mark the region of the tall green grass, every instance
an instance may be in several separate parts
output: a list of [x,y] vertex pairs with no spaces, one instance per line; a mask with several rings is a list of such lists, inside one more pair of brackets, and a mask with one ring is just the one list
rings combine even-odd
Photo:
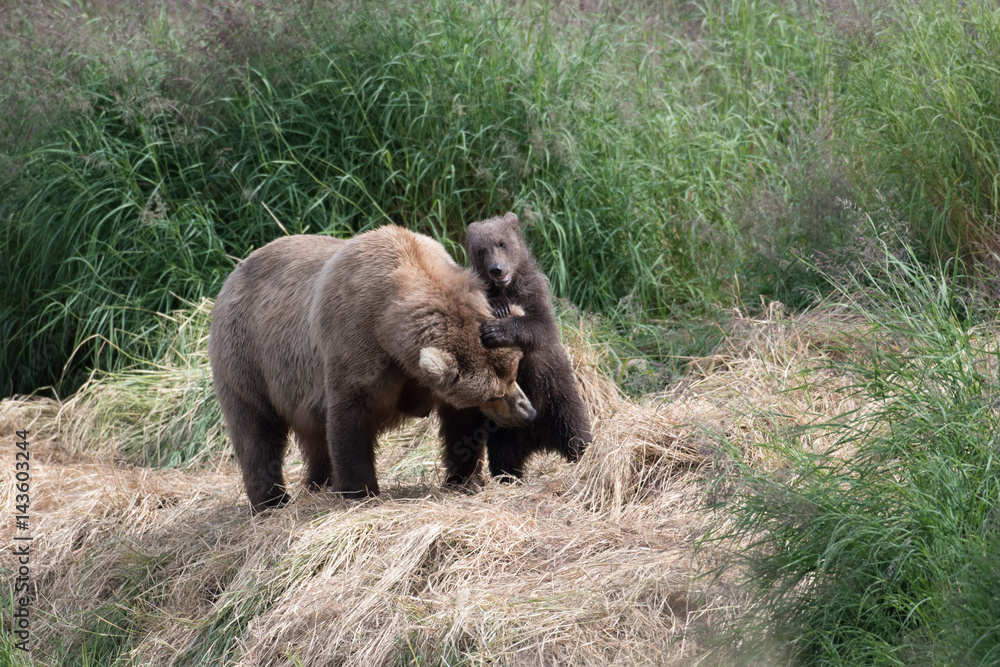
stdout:
[[[624,328],[647,318],[686,327],[734,303],[757,304],[760,294],[799,307],[828,284],[802,260],[852,246],[854,230],[840,200],[870,204],[879,192],[904,212],[923,262],[961,258],[964,272],[994,291],[996,142],[1000,127],[995,123],[997,12],[982,4],[737,1],[608,5],[585,13],[555,2],[517,6],[442,0],[417,5],[389,0],[354,5],[300,1],[271,5],[226,1],[207,6],[165,3],[158,14],[129,4],[68,2],[53,11],[36,2],[0,18],[0,46],[13,74],[0,84],[3,107],[0,165],[0,385],[5,393],[52,385],[69,391],[94,367],[112,370],[156,354],[144,340],[158,313],[216,292],[236,260],[286,231],[349,235],[390,221],[432,234],[461,258],[462,230],[472,220],[513,209],[527,222],[526,234],[557,294],[585,309],[601,311]],[[654,339],[642,351],[671,352]]]
[[95,373],[63,404],[62,444],[71,451],[94,451],[95,445],[102,448],[107,457],[141,466],[194,468],[216,460],[227,450],[221,411],[213,389],[207,354],[207,342],[212,302],[206,299],[183,310],[176,310],[157,330],[149,342],[155,350],[156,363],[145,363],[117,371]]
[[[676,26],[667,28],[665,8],[629,10],[616,16],[580,15],[547,5],[520,9],[443,0],[424,6],[372,2],[361,9],[333,6],[323,20],[295,23],[300,45],[280,53],[248,54],[241,67],[203,76],[195,105],[179,92],[188,44],[178,31],[91,60],[71,78],[86,107],[60,115],[60,122],[11,158],[0,191],[0,245],[7,260],[0,309],[5,345],[0,367],[5,390],[27,391],[47,382],[69,385],[90,366],[111,369],[152,354],[143,337],[157,313],[216,291],[236,259],[288,230],[349,235],[388,221],[430,233],[461,256],[460,243],[467,222],[513,208],[523,216],[530,241],[557,293],[586,308],[613,312],[625,304],[650,317],[703,311],[726,297],[741,251],[731,212],[735,196],[777,169],[783,145],[796,130],[784,108],[801,86],[826,86],[825,48],[804,17],[784,9],[747,2],[696,11]],[[797,111],[795,123],[809,125],[811,110]],[[285,230],[261,206],[267,203]]]
[[987,3],[930,2],[893,4],[893,21],[886,21],[874,39],[874,46],[856,54],[846,80],[845,109],[854,122],[851,144],[868,154],[865,175],[887,193],[893,192],[924,252],[936,259],[958,256],[964,263],[963,270],[975,276],[996,296],[998,238],[997,216],[1000,211],[1000,121],[997,110],[1000,99],[1000,10]]
[[[1000,551],[998,443],[1000,439],[1000,414],[997,410],[1000,358],[995,321],[975,326],[961,315],[971,302],[956,276],[925,270],[908,254],[884,253],[861,280],[849,283],[843,295],[852,309],[866,319],[868,331],[836,369],[855,379],[844,391],[861,395],[863,408],[827,422],[778,433],[771,451],[776,469],[755,469],[734,461],[739,476],[722,506],[732,513],[732,522],[717,535],[730,549],[727,565],[740,564],[743,584],[752,596],[752,609],[729,628],[740,664],[756,664],[765,659],[781,664],[864,665],[992,665],[1000,663],[998,556]],[[810,443],[821,433],[836,440],[833,448],[817,451]]]

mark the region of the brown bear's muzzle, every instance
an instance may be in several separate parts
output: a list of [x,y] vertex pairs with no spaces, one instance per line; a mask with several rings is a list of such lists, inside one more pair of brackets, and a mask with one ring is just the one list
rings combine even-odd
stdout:
[[481,411],[502,427],[508,428],[520,426],[535,419],[537,413],[530,401],[518,384],[514,383],[511,391],[503,398],[488,402],[480,406]]

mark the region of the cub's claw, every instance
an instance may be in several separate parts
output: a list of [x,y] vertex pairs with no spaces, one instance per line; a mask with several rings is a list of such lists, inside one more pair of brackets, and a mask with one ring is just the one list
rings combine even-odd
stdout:
[[484,322],[480,326],[480,333],[482,344],[489,349],[508,346],[512,344],[509,336],[500,321],[496,320],[492,320]]
[[506,317],[510,315],[510,307],[508,303],[501,303],[493,307],[493,316],[498,319]]

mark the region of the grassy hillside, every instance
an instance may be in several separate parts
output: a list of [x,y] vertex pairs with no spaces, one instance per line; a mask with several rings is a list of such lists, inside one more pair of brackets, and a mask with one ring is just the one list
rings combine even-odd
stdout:
[[888,252],[858,280],[843,285],[843,308],[862,317],[838,354],[819,364],[848,381],[834,392],[840,403],[832,419],[822,400],[806,409],[794,424],[776,423],[767,441],[768,466],[744,461],[738,439],[727,444],[733,466],[716,479],[721,522],[712,530],[729,551],[721,572],[740,571],[752,601],[731,627],[730,644],[749,665],[769,661],[798,664],[949,665],[1000,665],[1000,592],[996,555],[1000,546],[996,509],[1000,496],[996,458],[1000,419],[996,397],[1000,379],[1000,351],[995,305],[980,313],[993,319],[974,324],[955,315],[969,307],[979,296],[954,287],[956,276],[923,271],[909,252],[897,256]]
[[[564,335],[583,395],[595,421],[595,444],[576,466],[545,456],[533,459],[524,485],[490,484],[473,496],[444,490],[434,422],[422,419],[382,440],[378,461],[384,495],[361,503],[301,490],[298,455],[288,462],[296,500],[281,510],[252,519],[212,395],[205,384],[208,301],[168,325],[172,354],[160,368],[126,371],[96,378],[65,404],[42,398],[0,402],[0,436],[13,438],[13,428],[30,427],[33,456],[33,656],[36,664],[464,664],[686,664],[707,650],[706,628],[727,616],[746,594],[710,585],[699,573],[720,551],[696,552],[694,547],[712,522],[700,508],[702,468],[715,457],[711,433],[730,432],[752,458],[760,458],[764,422],[748,412],[749,401],[790,410],[810,400],[811,393],[788,395],[779,382],[780,374],[833,346],[853,324],[830,313],[786,320],[778,311],[763,319],[744,318],[702,368],[693,368],[679,397],[655,396],[628,402],[600,369],[608,359],[582,320],[564,319]],[[4,506],[13,502],[13,471],[4,469]],[[1,525],[14,532],[10,512]],[[188,443],[203,443],[192,456]]]
[[[603,370],[613,363],[585,321],[565,315],[562,332],[595,425],[595,443],[575,466],[544,456],[533,459],[524,484],[489,484],[476,495],[443,490],[434,422],[422,419],[383,439],[378,460],[384,495],[361,503],[301,490],[298,454],[287,461],[295,500],[279,511],[251,518],[209,383],[205,345],[210,301],[165,322],[164,363],[95,377],[69,400],[23,399],[0,402],[0,436],[13,440],[15,429],[30,428],[33,457],[32,662],[8,645],[0,651],[13,664],[538,664],[765,664],[988,665],[997,663],[996,484],[995,461],[1000,328],[993,322],[970,327],[952,317],[952,301],[968,296],[948,288],[946,279],[886,255],[881,282],[898,290],[853,285],[841,300],[795,315],[774,304],[758,317],[739,312],[727,322],[722,342],[661,392],[627,400]],[[5,507],[14,505],[14,469],[4,469]],[[901,299],[916,289],[926,309]],[[14,534],[13,512],[7,512],[3,530]],[[13,567],[5,558],[0,567],[12,581]],[[9,596],[3,606],[5,621],[14,609]]]
[[[33,445],[33,655],[12,650],[13,594],[0,596],[0,664],[661,664],[1000,665],[997,502],[998,229],[1000,11],[987,3],[742,0],[546,3],[134,0],[36,1],[0,5],[0,397],[0,438],[30,427]],[[422,420],[385,439],[378,461],[385,497],[356,504],[305,492],[280,513],[250,518],[205,363],[211,300],[238,259],[281,234],[306,232],[345,236],[391,221],[435,236],[460,260],[466,223],[509,210],[517,212],[557,298],[564,339],[595,422],[595,444],[578,466],[536,457],[525,483],[466,496],[442,491],[433,423]],[[14,531],[14,464],[3,467],[4,529]],[[0,571],[12,588],[14,562],[4,556]]]

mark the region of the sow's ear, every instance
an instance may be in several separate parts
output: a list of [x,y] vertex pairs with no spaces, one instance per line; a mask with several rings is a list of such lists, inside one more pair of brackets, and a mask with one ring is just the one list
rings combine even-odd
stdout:
[[447,384],[455,380],[458,375],[458,365],[454,356],[447,351],[434,347],[425,347],[420,350],[419,363],[420,368],[430,375],[433,379],[442,384]]

